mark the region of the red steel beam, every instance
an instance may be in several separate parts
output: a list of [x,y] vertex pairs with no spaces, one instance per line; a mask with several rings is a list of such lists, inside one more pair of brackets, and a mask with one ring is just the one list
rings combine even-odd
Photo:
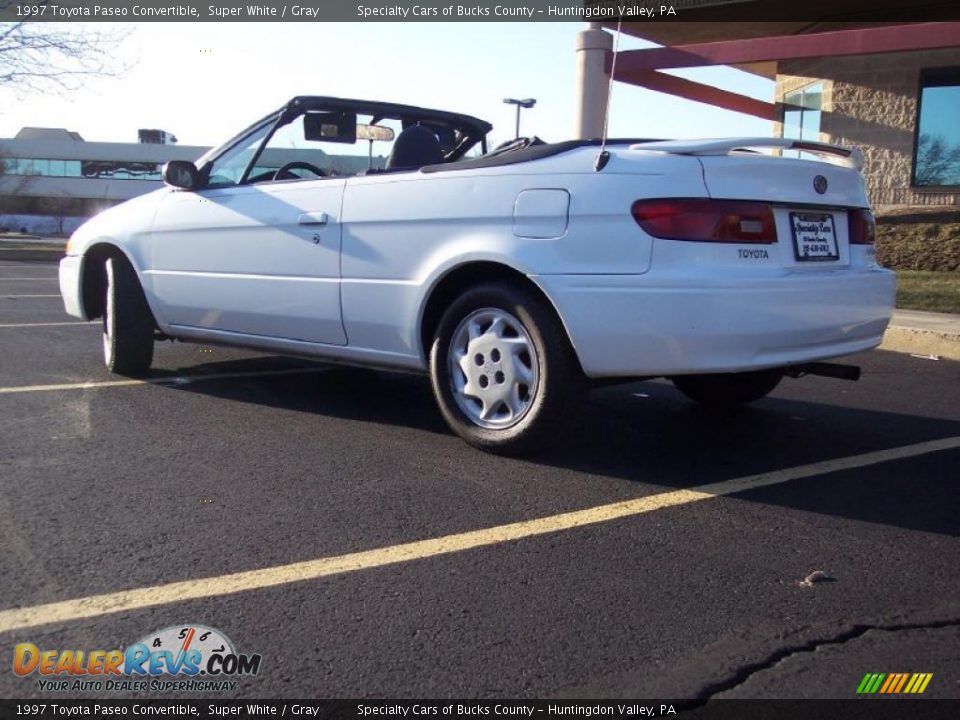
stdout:
[[754,99],[749,97],[671,75],[650,70],[642,70],[623,75],[618,59],[617,74],[618,80],[675,96],[708,104],[725,109],[746,114],[773,121],[780,120],[777,105]]
[[617,59],[616,79],[626,79],[639,71],[715,65],[722,65],[805,58],[843,56],[960,47],[960,22],[931,22],[858,29],[691,44],[620,52]]

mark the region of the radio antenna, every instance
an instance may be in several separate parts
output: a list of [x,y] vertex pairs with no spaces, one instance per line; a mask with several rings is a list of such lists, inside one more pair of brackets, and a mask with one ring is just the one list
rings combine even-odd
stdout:
[[621,34],[622,20],[622,15],[618,20],[615,38],[613,55],[605,114],[604,119],[604,126],[602,135],[600,151],[596,157],[594,166],[596,172],[602,170],[610,160],[610,154],[605,148],[608,134],[610,110],[611,108],[613,86],[615,79],[615,72],[618,54],[619,42]]

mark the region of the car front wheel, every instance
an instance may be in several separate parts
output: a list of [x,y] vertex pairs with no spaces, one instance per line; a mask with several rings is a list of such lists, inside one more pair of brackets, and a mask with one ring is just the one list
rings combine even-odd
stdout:
[[508,454],[526,450],[546,440],[555,424],[562,418],[565,404],[574,400],[573,391],[580,386],[579,373],[563,328],[550,307],[532,292],[507,283],[488,283],[469,289],[453,302],[440,320],[430,351],[430,367],[434,394],[443,415],[450,427],[467,442],[481,449]]
[[154,344],[154,322],[137,275],[127,261],[117,257],[110,257],[105,262],[105,294],[103,312],[103,350],[105,364],[110,371],[122,375],[138,375],[146,372],[152,363]]
[[783,372],[779,369],[748,372],[678,376],[671,378],[675,386],[688,397],[706,406],[728,408],[752,402],[763,398],[775,389],[783,377]]

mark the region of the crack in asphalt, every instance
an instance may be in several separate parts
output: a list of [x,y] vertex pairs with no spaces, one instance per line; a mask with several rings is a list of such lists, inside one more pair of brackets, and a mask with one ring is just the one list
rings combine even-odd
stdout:
[[844,632],[829,638],[813,640],[802,644],[781,648],[772,653],[763,660],[744,666],[727,678],[707,686],[700,691],[688,707],[699,707],[719,694],[735,689],[744,684],[757,674],[774,668],[783,662],[798,655],[815,652],[823,647],[843,644],[860,638],[873,631],[893,632],[926,629],[940,629],[949,627],[960,626],[960,618],[919,623],[908,623],[884,625],[856,625]]

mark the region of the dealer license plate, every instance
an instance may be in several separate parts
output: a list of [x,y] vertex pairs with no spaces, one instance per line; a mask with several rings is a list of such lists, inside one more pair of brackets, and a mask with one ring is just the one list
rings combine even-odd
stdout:
[[795,257],[799,261],[835,261],[839,259],[839,253],[833,218],[829,213],[807,212],[791,212],[790,218],[794,244]]

